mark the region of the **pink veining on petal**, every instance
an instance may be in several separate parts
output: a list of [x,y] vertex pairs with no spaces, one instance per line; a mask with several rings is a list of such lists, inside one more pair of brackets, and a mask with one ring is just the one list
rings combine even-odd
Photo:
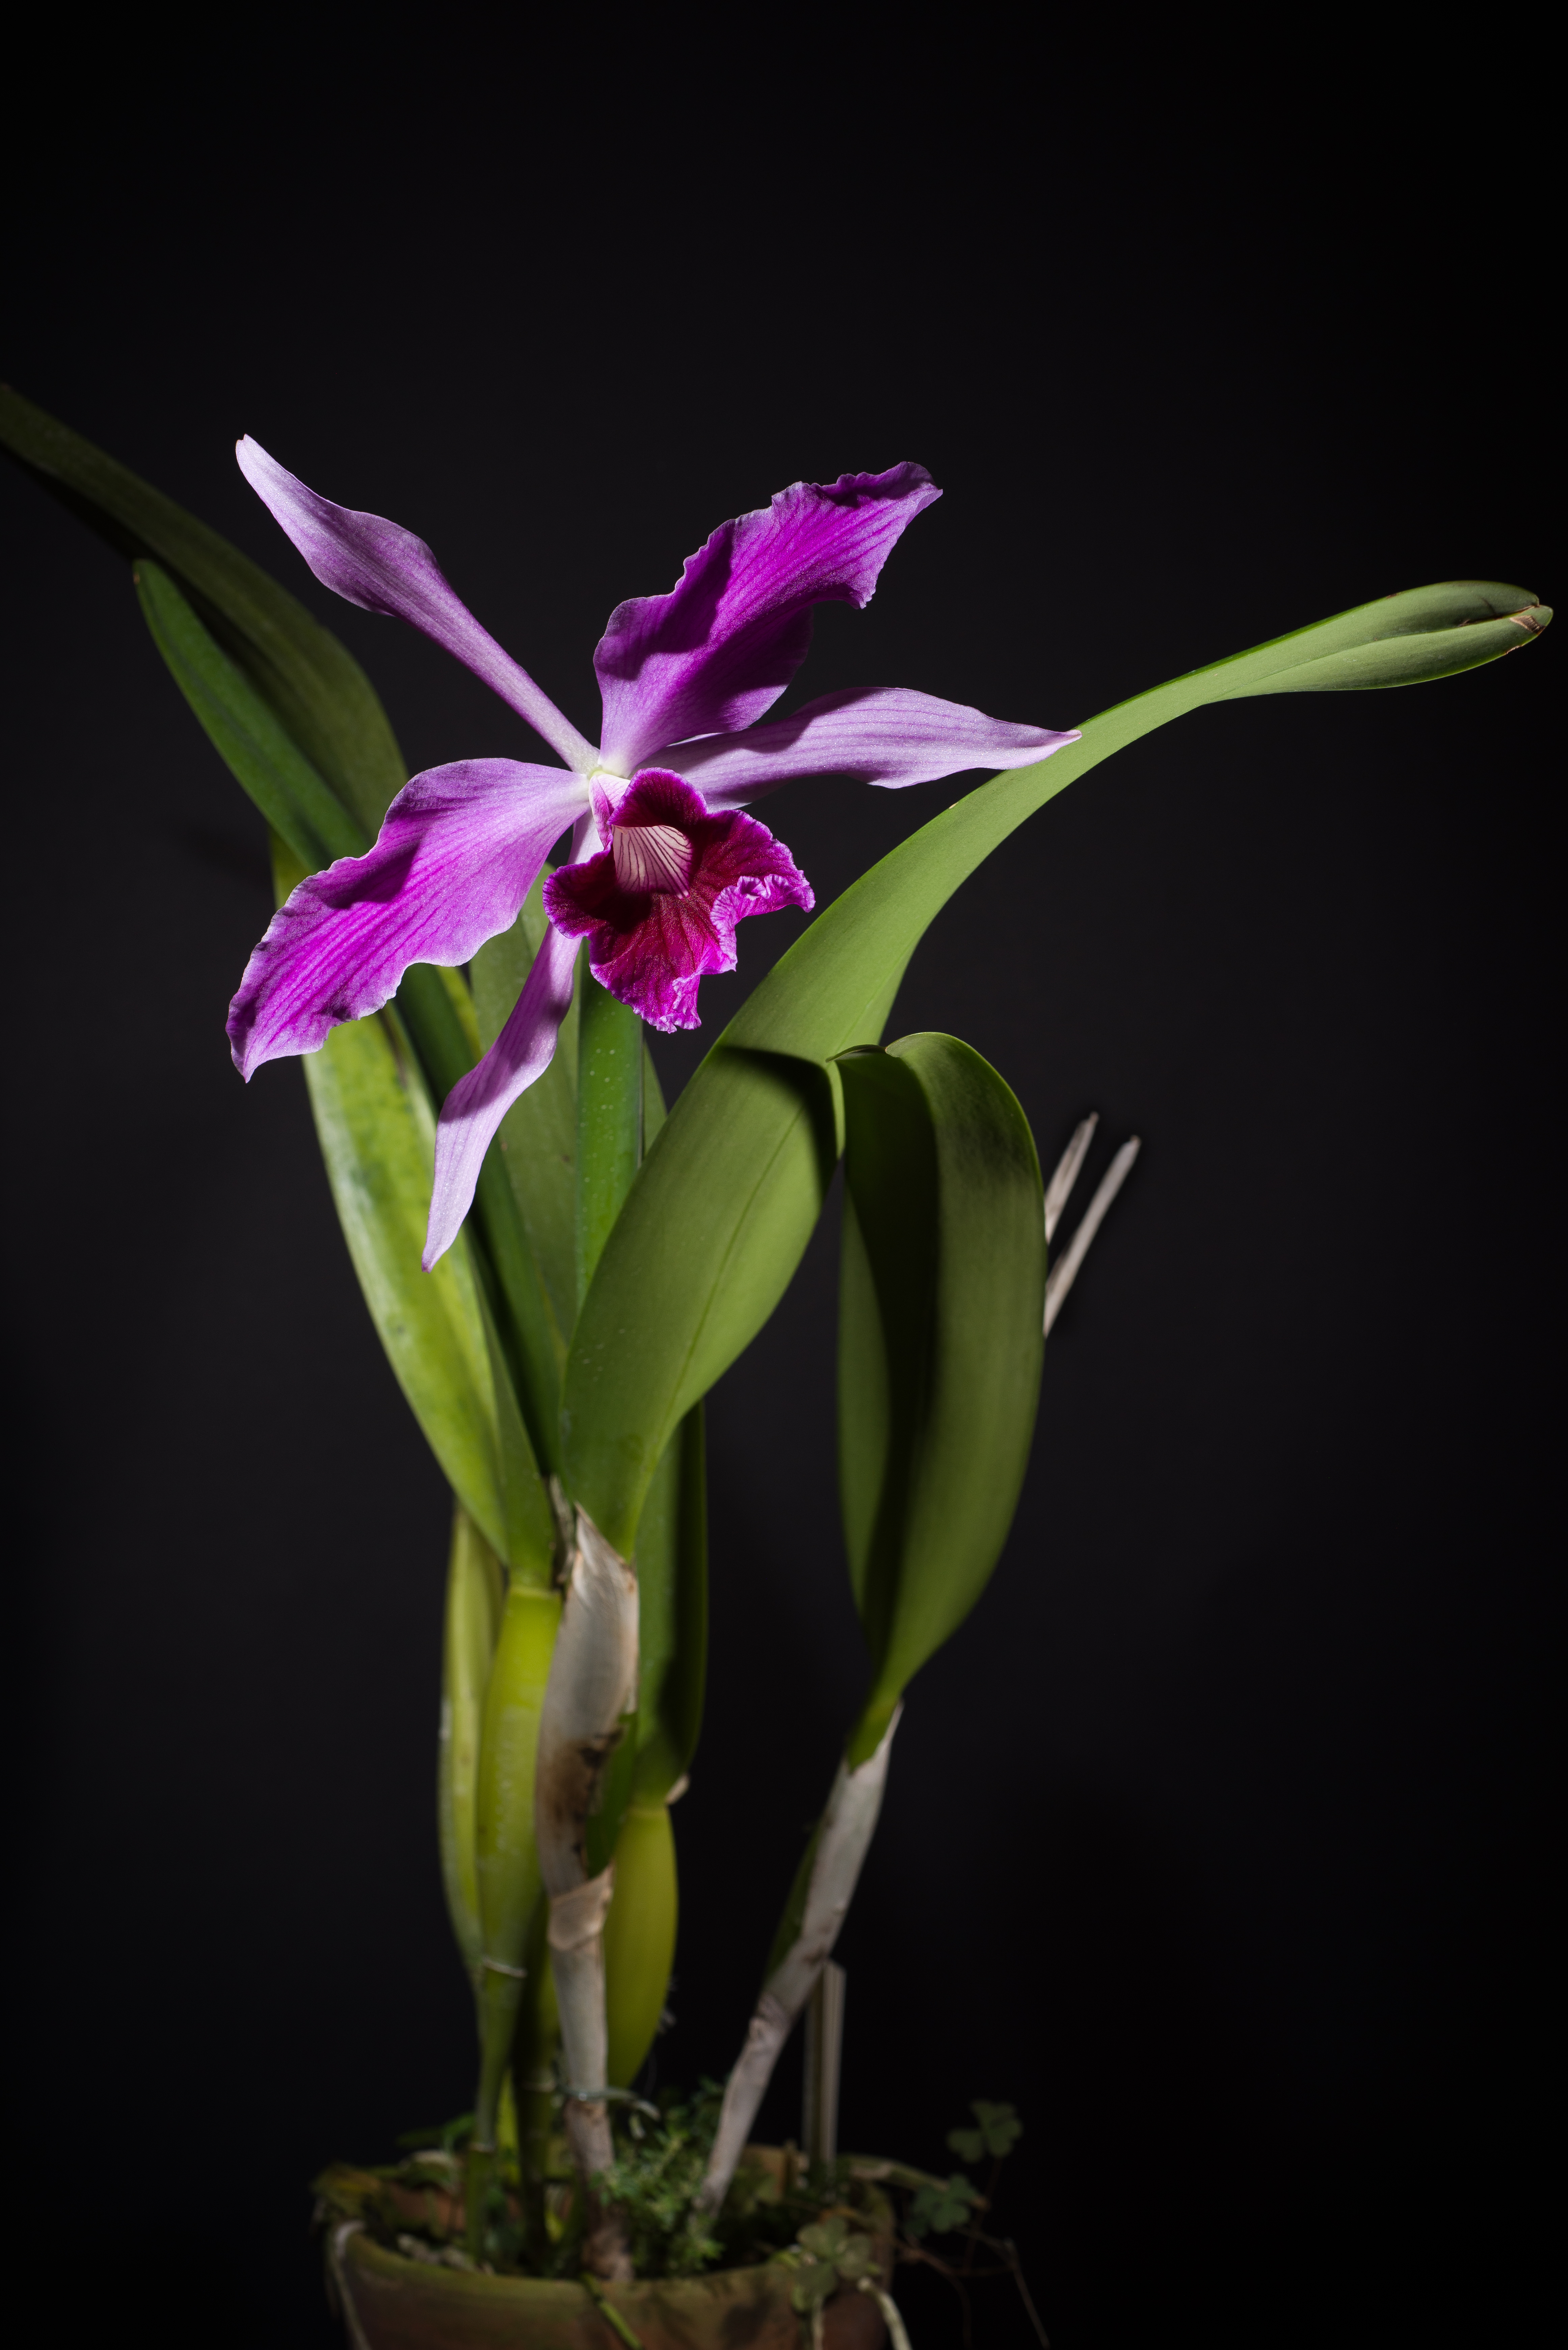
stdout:
[[[614,812],[608,847],[581,864],[559,868],[545,885],[545,907],[553,924],[569,936],[587,938],[593,973],[612,994],[665,1032],[700,1025],[697,1003],[701,978],[735,967],[735,927],[743,918],[792,906],[809,910],[815,899],[787,848],[756,820],[737,812],[711,814],[699,793],[671,771],[642,770]],[[683,842],[689,861],[683,886],[670,886],[676,863],[670,835]],[[628,847],[620,847],[624,833],[634,836]]]
[[418,961],[457,967],[515,918],[556,837],[583,811],[582,778],[563,770],[494,759],[459,762],[418,775],[393,800],[374,847],[362,858],[342,859],[300,883],[275,915],[250,959],[227,1024],[235,1064],[247,1079],[267,1059],[318,1049],[334,1025],[378,1011],[391,998],[408,965]]
[[893,546],[913,519],[941,494],[923,467],[905,463],[879,474],[846,474],[831,485],[798,483],[776,494],[768,507],[724,523],[686,563],[681,579],[668,595],[630,599],[614,610],[594,658],[603,696],[605,760],[625,773],[649,761],[659,744],[751,725],[778,699],[809,650],[813,605],[831,599],[866,605]]

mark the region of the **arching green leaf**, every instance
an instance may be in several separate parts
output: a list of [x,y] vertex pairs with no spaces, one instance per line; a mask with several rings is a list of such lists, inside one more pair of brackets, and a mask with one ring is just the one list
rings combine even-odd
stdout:
[[563,1391],[563,1459],[570,1490],[621,1549],[630,1549],[645,1489],[676,1421],[754,1336],[782,1296],[817,1217],[835,1159],[826,1064],[853,1045],[877,1043],[910,955],[929,923],[965,879],[1023,822],[1100,761],[1168,721],[1210,702],[1259,694],[1401,684],[1453,672],[1530,643],[1552,617],[1524,591],[1495,583],[1457,581],[1385,598],[1168,682],[1086,722],[1079,739],[1038,765],[999,775],[961,798],[882,859],[820,915],[748,999],[689,1083],[644,1166],[606,1247],[574,1336]]
[[141,608],[155,642],[204,731],[267,822],[286,841],[306,872],[317,870],[337,858],[362,856],[370,839],[299,750],[267,703],[206,629],[172,579],[159,565],[145,557],[135,566],[134,577]]

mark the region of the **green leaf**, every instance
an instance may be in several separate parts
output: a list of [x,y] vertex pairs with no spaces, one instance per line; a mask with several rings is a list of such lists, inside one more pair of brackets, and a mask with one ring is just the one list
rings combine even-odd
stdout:
[[[390,1008],[378,1017],[340,1024],[303,1064],[316,1125],[334,1198],[360,1285],[396,1378],[455,1493],[500,1557],[530,1584],[550,1587],[556,1528],[465,1235],[429,1274],[420,1269],[433,1168],[434,1112],[398,1015]],[[274,867],[281,897],[299,879],[278,844]]]
[[217,534],[103,452],[11,389],[0,386],[0,442],[49,491],[124,556],[154,558],[169,574],[313,768],[369,835],[376,831],[389,802],[407,779],[407,769],[379,701],[354,658],[287,591]]
[[948,2232],[967,2225],[981,2198],[977,2190],[962,2174],[955,2174],[947,2181],[921,2187],[912,2199],[905,2222],[908,2234],[918,2241],[929,2232]]
[[1045,1257],[1043,1182],[1030,1128],[1010,1087],[976,1052],[952,1036],[921,1035],[846,1055],[839,1064],[846,1114],[846,1188],[841,1281],[838,1394],[840,1488],[852,1585],[872,1656],[872,1687],[862,1722],[846,1751],[852,1768],[873,1752],[907,1681],[963,1620],[985,1586],[1007,1536],[1028,1461],[1041,1377]]
[[[520,1403],[535,1455],[547,1473],[556,1471],[562,1342],[517,1201],[500,1155],[491,1150],[481,1165],[470,1229],[471,1253],[503,1337],[510,1374]],[[394,1001],[405,1022],[437,1106],[480,1056],[480,1034],[472,993],[461,972],[418,963],[407,969]]]
[[645,1803],[663,1799],[689,1770],[698,1743],[703,1707],[707,1650],[707,1536],[703,1411],[699,1404],[682,1420],[650,1487],[639,1528],[636,1558],[639,1594],[639,1687],[633,1800]]
[[466,1969],[475,1978],[483,1952],[478,1882],[475,1815],[481,1736],[485,1695],[501,1619],[504,1595],[502,1572],[493,1552],[460,1503],[455,1507],[447,1575],[438,1771],[438,1838],[449,1914]]
[[[294,879],[339,856],[362,853],[407,771],[374,690],[343,647],[265,573],[169,499],[10,390],[0,388],[0,438],[39,481],[135,564],[139,598],[154,640],[210,739],[284,844]],[[504,1378],[521,1402],[533,1458],[556,1467],[563,1336],[552,1315],[504,1169],[490,1157],[481,1172],[464,1275],[477,1287],[488,1345],[504,1354]],[[438,1104],[480,1055],[480,1035],[471,992],[461,973],[417,964],[406,972],[396,1001],[405,1052]],[[406,1236],[400,1228],[389,1243],[396,1254]],[[368,1262],[362,1232],[356,1263]],[[494,1528],[475,1510],[492,1540]]]
[[825,2303],[837,2288],[838,2277],[834,2263],[808,2257],[797,2269],[791,2289],[791,2303],[797,2314],[808,2316]]
[[[368,840],[288,736],[276,716],[215,641],[190,604],[158,566],[144,560],[138,567],[138,592],[154,639],[208,735],[241,784],[305,868],[316,868],[336,856],[362,854]],[[469,1251],[505,1348],[510,1376],[522,1406],[535,1455],[549,1471],[557,1465],[559,1376],[564,1350],[504,1167],[487,1156],[477,1186],[475,1222],[483,1244]],[[396,1002],[437,1103],[480,1056],[479,1031],[471,993],[460,972],[417,964],[405,972]]]
[[878,2277],[879,2268],[872,2240],[864,2233],[848,2236],[835,2256],[835,2266],[841,2280],[849,2283],[857,2283],[862,2277]]
[[[765,1322],[786,1285],[816,1220],[838,1153],[836,1081],[823,1066],[783,1055],[729,1050],[709,1055],[660,1129],[607,1242],[574,1334],[563,1389],[563,1459],[569,1489],[621,1552],[631,1553],[647,1488],[675,1426]],[[681,1202],[701,1195],[707,1213],[697,1224]],[[695,1087],[701,1088],[696,1115],[682,1115]]]
[[369,845],[369,837],[297,748],[261,694],[220,647],[167,572],[146,557],[136,566],[134,577],[144,618],[160,650],[208,736],[272,828],[282,837],[307,872],[318,869],[338,857],[359,857]]
[[1009,2153],[1023,2133],[1023,2125],[1011,2103],[971,2100],[971,2108],[980,2127],[950,2130],[947,2137],[948,2147],[967,2161],[978,2162],[985,2154],[999,2161]]
[[1102,760],[1163,723],[1209,702],[1257,694],[1407,683],[1478,664],[1531,642],[1551,616],[1524,591],[1493,583],[1454,582],[1386,598],[1173,681],[1086,722],[1077,741],[1038,765],[1001,775],[967,795],[882,859],[824,911],[755,990],[685,1087],[608,1240],[575,1333],[563,1390],[564,1462],[567,1486],[619,1548],[630,1550],[644,1492],[675,1422],[754,1336],[784,1294],[819,1212],[836,1156],[826,1065],[853,1046],[877,1043],[913,949],[952,893],[1022,823]]

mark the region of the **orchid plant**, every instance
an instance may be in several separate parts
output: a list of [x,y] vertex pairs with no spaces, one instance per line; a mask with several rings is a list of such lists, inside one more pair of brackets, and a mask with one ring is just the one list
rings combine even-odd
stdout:
[[[465,2162],[468,2226],[478,2229],[501,2172],[517,2183],[524,2266],[549,2259],[544,2187],[558,2112],[577,2178],[575,2255],[597,2278],[630,2275],[612,2124],[652,2044],[674,1955],[678,1894],[670,1810],[691,1768],[703,1702],[707,1578],[702,1398],[774,1312],[846,1161],[838,1341],[839,1463],[846,1555],[869,1659],[866,1697],[792,1887],[690,2204],[697,2237],[722,2216],[780,2049],[825,1976],[875,1827],[906,1690],[978,1600],[1007,1537],[1033,1440],[1044,1331],[1137,1147],[1125,1146],[1059,1263],[1046,1255],[1093,1129],[1086,1120],[1047,1186],[1025,1117],[1003,1079],[960,1039],[929,1034],[881,1042],[909,954],[952,891],[1055,793],[1137,735],[1211,701],[1414,683],[1470,669],[1533,640],[1551,615],[1521,589],[1462,580],[1386,598],[1192,673],[1066,731],[1004,720],[904,687],[836,692],[770,719],[805,657],[818,603],[865,605],[901,535],[941,494],[919,464],[794,486],[711,532],[670,591],[619,604],[596,650],[602,739],[590,743],[459,599],[426,545],[393,522],[328,502],[247,438],[237,452],[245,477],[318,580],[344,598],[420,629],[477,673],[535,732],[550,760],[460,759],[408,779],[381,705],[351,656],[277,584],[199,522],[12,391],[3,392],[0,440],[130,560],[150,631],[197,718],[269,826],[277,910],[239,981],[227,1027],[238,1070],[301,1055],[327,1173],[363,1293],[394,1370],[453,1492],[439,1754],[441,1860],[452,1927],[476,1999],[476,2089]],[[751,806],[804,775],[900,789],[978,769],[990,772],[820,912],[722,1030],[668,1115],[643,1032],[697,1027],[702,978],[734,969],[742,920],[815,901],[808,878]]]

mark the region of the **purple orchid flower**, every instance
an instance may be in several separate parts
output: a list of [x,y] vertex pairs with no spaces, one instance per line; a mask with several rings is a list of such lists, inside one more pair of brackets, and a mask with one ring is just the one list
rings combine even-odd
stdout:
[[893,789],[971,769],[1033,764],[1077,736],[1005,722],[910,690],[858,690],[826,695],[784,721],[759,725],[806,656],[815,603],[840,599],[864,608],[897,538],[940,493],[919,464],[793,487],[713,532],[670,593],[618,605],[594,655],[603,709],[603,744],[590,744],[460,602],[425,544],[388,519],[340,507],[312,492],[247,437],[237,445],[241,469],[319,579],[357,606],[407,619],[462,660],[531,725],[564,764],[464,760],[417,775],[393,800],[373,848],[304,879],[277,912],[250,960],[227,1022],[235,1064],[246,1078],[267,1059],[319,1049],[333,1025],[380,1010],[415,961],[456,967],[514,922],[554,843],[570,828],[570,854],[545,884],[549,929],[516,1005],[493,1046],[447,1097],[438,1127],[426,1268],[449,1248],[470,1208],[484,1153],[507,1108],[548,1066],[570,1000],[579,941],[587,938],[590,969],[611,993],[660,1030],[696,1026],[701,978],[734,968],[736,925],[748,916],[815,900],[787,848],[742,807],[790,779],[830,773]]

